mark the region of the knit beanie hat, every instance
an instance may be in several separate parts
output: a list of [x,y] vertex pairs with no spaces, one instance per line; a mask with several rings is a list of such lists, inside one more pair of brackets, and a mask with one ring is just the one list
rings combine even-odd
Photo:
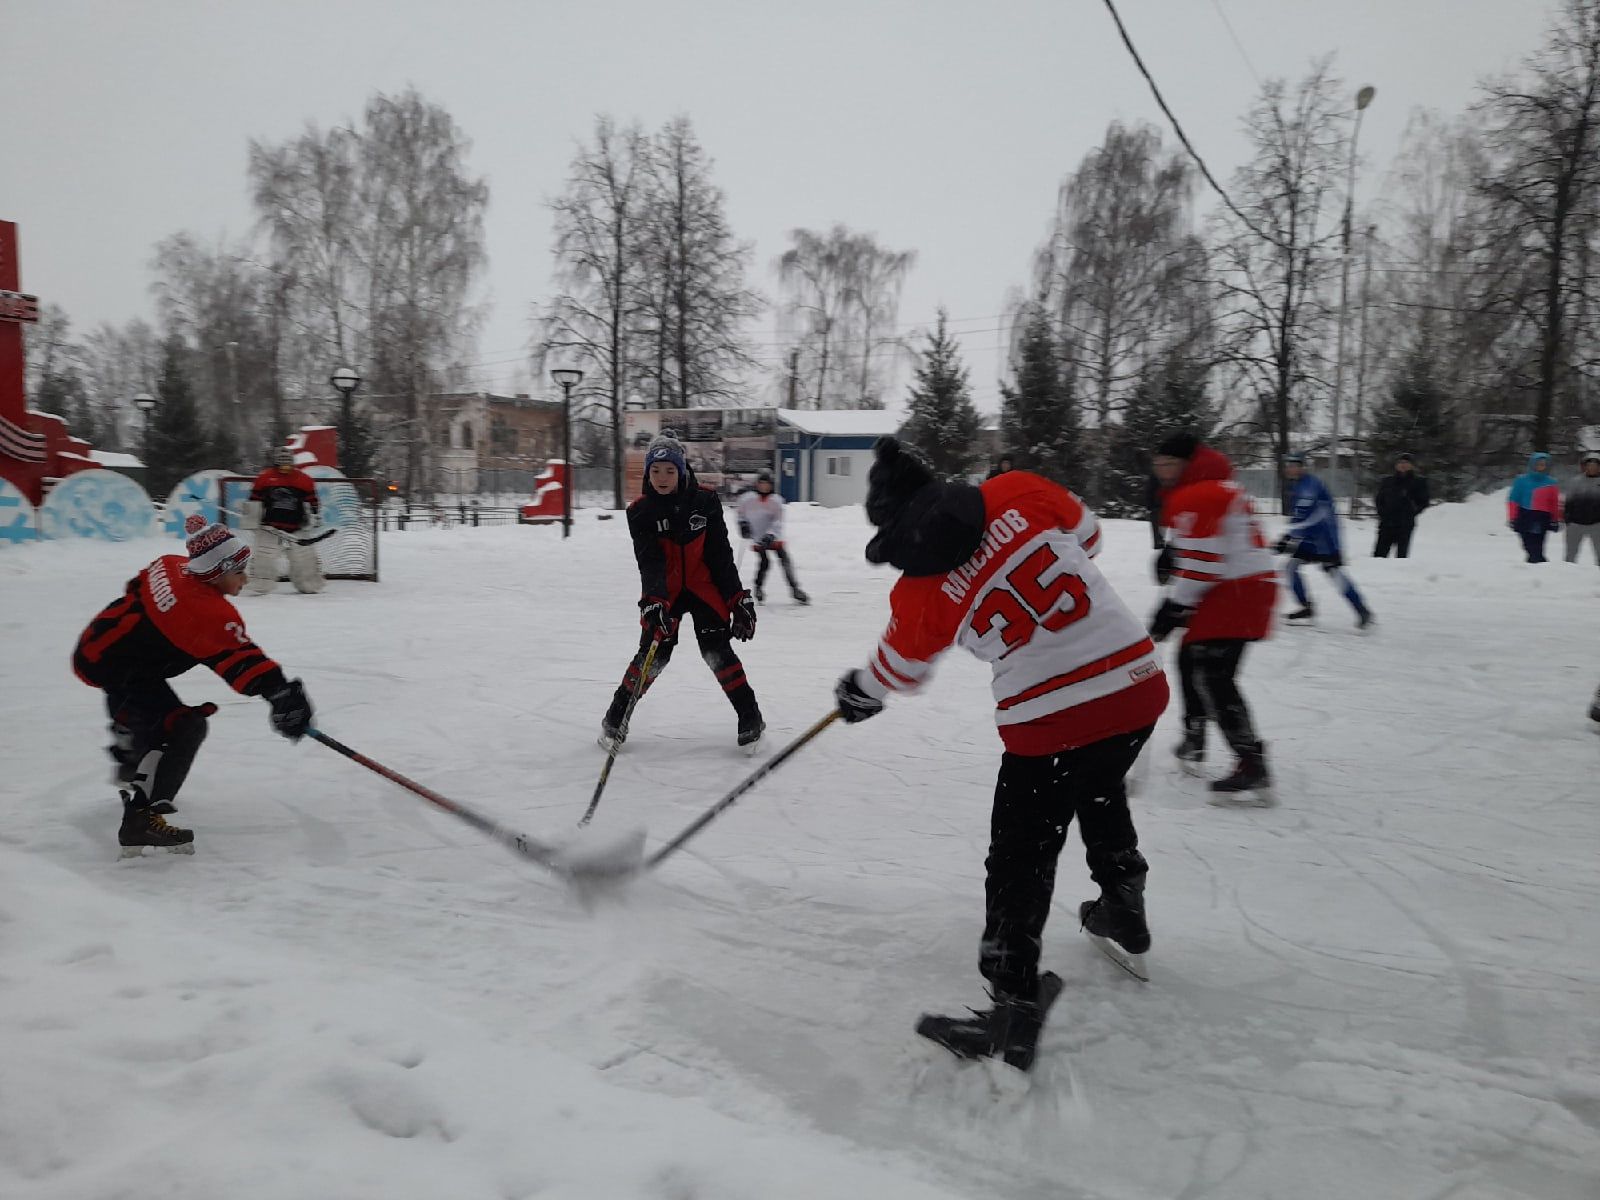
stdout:
[[203,581],[211,581],[226,573],[244,570],[251,553],[251,547],[228,527],[219,523],[208,524],[199,514],[191,514],[185,522],[189,560],[185,567],[186,573]]
[[686,486],[687,469],[685,447],[670,431],[663,431],[652,439],[646,450],[644,465],[647,483],[649,468],[657,462],[668,462],[675,466],[679,474],[679,490]]
[[1157,448],[1155,454],[1159,457],[1167,457],[1187,460],[1192,458],[1199,446],[1199,439],[1191,433],[1181,433],[1167,437]]

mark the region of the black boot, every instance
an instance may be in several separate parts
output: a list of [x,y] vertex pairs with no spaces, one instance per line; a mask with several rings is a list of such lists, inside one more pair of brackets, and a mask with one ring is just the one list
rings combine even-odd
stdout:
[[738,711],[738,746],[747,748],[753,753],[764,732],[765,726],[759,707],[752,698],[748,705]]
[[1150,949],[1151,939],[1145,915],[1144,890],[1145,876],[1141,873],[1116,884],[1103,886],[1100,898],[1081,902],[1079,910],[1080,922],[1085,932],[1113,941],[1129,954],[1144,954]]
[[162,815],[149,806],[126,806],[118,835],[123,857],[141,856],[144,847],[164,848],[173,853],[193,854],[193,831],[167,825]]
[[1051,971],[1041,974],[1032,995],[1024,997],[997,990],[993,994],[994,1006],[987,1010],[971,1010],[965,1017],[925,1014],[917,1022],[916,1031],[962,1058],[1001,1057],[1008,1065],[1027,1072],[1036,1058],[1038,1042],[1047,1013],[1062,989],[1062,980]]
[[1188,718],[1184,719],[1184,737],[1174,749],[1175,756],[1181,764],[1199,764],[1204,762],[1206,757],[1205,745],[1206,731],[1206,723],[1205,719]]
[[793,598],[796,604],[803,606],[809,605],[810,601],[807,593],[796,586],[792,591]]
[[1270,787],[1271,780],[1265,761],[1264,744],[1258,741],[1239,748],[1239,758],[1233,772],[1226,778],[1212,782],[1209,788],[1214,794],[1229,795],[1252,791],[1261,791]]
[[1309,623],[1314,620],[1314,608],[1308,604],[1296,610],[1287,614],[1285,620],[1292,623]]

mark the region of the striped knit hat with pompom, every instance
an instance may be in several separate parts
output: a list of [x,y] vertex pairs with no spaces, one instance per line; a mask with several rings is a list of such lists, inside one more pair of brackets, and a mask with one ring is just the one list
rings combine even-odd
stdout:
[[203,581],[211,581],[227,573],[244,570],[251,553],[251,546],[225,525],[218,523],[209,524],[199,514],[192,514],[185,522],[189,560],[185,567],[186,573]]

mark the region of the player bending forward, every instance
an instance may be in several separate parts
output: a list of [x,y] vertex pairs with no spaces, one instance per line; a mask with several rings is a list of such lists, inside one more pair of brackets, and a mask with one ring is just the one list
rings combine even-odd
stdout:
[[124,805],[119,837],[124,856],[139,855],[147,845],[192,854],[193,832],[165,823],[207,731],[207,718],[218,710],[215,703],[185,706],[166,681],[204,663],[240,694],[263,697],[270,703],[273,728],[291,740],[298,740],[309,727],[314,711],[299,680],[287,680],[281,668],[248,638],[241,616],[230,600],[245,587],[250,546],[224,526],[189,517],[187,555],[163,555],[130,580],[123,595],[97,615],[81,635],[72,660],[80,680],[103,691],[114,741],[110,748]]
[[295,535],[315,530],[320,523],[320,503],[312,478],[294,466],[293,452],[284,446],[274,451],[274,464],[256,476],[246,508],[244,527],[256,530],[250,572],[251,594],[264,594],[275,589],[280,577],[280,553],[287,554],[289,578],[300,593],[318,593],[326,586],[316,547],[299,543]]
[[933,660],[953,642],[993,665],[993,690],[1004,751],[995,789],[986,872],[986,917],[978,968],[991,987],[994,1007],[967,1017],[924,1017],[918,1030],[964,1058],[998,1056],[1023,1071],[1031,1067],[1045,1014],[1061,984],[1057,976],[1039,973],[1040,946],[1068,824],[1076,815],[1090,873],[1102,893],[1079,907],[1087,931],[1113,940],[1130,954],[1142,954],[1150,943],[1143,896],[1147,869],[1129,811],[1124,778],[1168,702],[1168,687],[1151,638],[1091,561],[1101,539],[1097,520],[1071,492],[1028,472],[1009,471],[978,486],[936,483],[927,467],[891,437],[877,442],[866,502],[867,517],[879,531],[866,548],[868,562],[891,564],[903,573],[892,589],[890,623],[867,667],[846,672],[835,689],[842,718],[853,724],[879,713],[887,693],[913,690],[929,677]]
[[[652,440],[646,451],[642,494],[626,510],[641,582],[641,642],[602,720],[601,747],[614,752],[628,736],[628,703],[636,688],[646,692],[673,656],[682,617],[691,616],[701,655],[736,712],[738,745],[754,749],[765,728],[758,702],[731,639],[750,640],[756,631],[756,605],[742,586],[732,554],[721,504],[712,491],[699,485],[686,463],[683,444],[664,433]],[[640,679],[653,642],[657,643],[648,678]]]

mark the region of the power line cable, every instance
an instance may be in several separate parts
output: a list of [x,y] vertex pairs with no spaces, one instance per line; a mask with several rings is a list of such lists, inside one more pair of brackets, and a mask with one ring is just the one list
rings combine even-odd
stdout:
[[1212,4],[1227,29],[1229,35],[1251,75],[1258,87],[1263,86],[1263,82],[1221,4],[1221,0],[1212,0]]
[[1146,80],[1158,105],[1166,116],[1182,145],[1196,164],[1207,182],[1219,196],[1228,209],[1251,231],[1268,244],[1285,248],[1281,240],[1267,235],[1239,209],[1213,175],[1203,159],[1190,142],[1180,123],[1166,102],[1157,84],[1143,62],[1112,0],[1104,0],[1124,44],[1138,69]]

